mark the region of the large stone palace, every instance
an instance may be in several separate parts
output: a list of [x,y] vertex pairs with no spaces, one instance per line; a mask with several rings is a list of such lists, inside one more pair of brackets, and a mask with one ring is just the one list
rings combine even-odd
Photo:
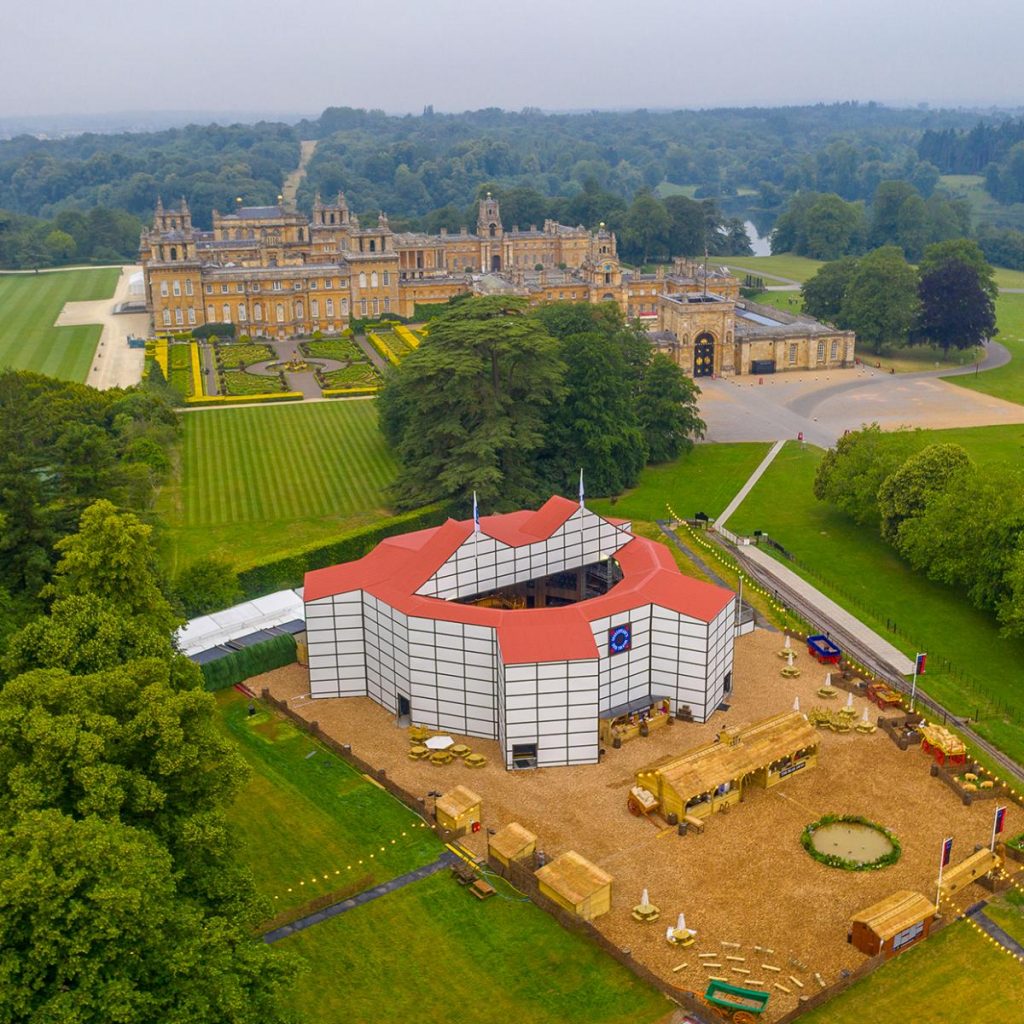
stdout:
[[806,317],[792,316],[741,301],[738,281],[724,271],[682,259],[651,274],[621,268],[614,234],[601,225],[594,231],[547,221],[540,227],[504,229],[499,204],[490,194],[479,201],[477,229],[431,235],[393,231],[382,212],[373,226],[363,227],[340,193],[331,204],[315,198],[311,219],[280,201],[275,206],[247,207],[240,202],[231,213],[212,212],[212,231],[195,228],[185,199],[177,209],[165,209],[158,199],[152,227],[142,232],[140,243],[147,305],[155,333],[173,333],[212,323],[233,323],[241,334],[278,339],[342,331],[352,318],[415,317],[417,306],[443,302],[465,292],[518,294],[533,302],[615,302],[627,317],[648,323],[654,341],[695,376],[848,365],[853,361],[854,335],[833,330]]

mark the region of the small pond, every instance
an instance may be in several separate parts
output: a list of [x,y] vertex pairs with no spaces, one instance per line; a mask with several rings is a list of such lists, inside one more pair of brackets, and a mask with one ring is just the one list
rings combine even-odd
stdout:
[[852,822],[838,821],[820,826],[814,831],[811,841],[815,850],[822,854],[839,857],[857,864],[864,864],[873,862],[889,854],[895,848],[892,842],[882,831],[868,825]]

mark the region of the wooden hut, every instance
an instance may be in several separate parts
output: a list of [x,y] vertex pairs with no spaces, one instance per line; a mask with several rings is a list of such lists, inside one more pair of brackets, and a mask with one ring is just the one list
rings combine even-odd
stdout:
[[768,789],[796,773],[804,771],[817,764],[818,736],[800,712],[789,711],[750,725],[723,729],[716,741],[696,748],[681,755],[664,758],[637,773],[637,785],[654,796],[661,815],[675,814],[682,821],[685,817],[702,818],[741,801],[744,786],[754,783]]
[[513,862],[523,861],[533,856],[536,848],[536,836],[516,822],[511,822],[488,839],[488,853],[505,866]]
[[921,894],[912,891],[900,890],[853,916],[848,940],[858,949],[871,957],[883,953],[888,957],[892,957],[927,937],[935,917],[935,905]]
[[535,872],[541,893],[552,900],[565,910],[589,921],[610,910],[612,877],[574,851],[568,851]]
[[473,822],[480,822],[482,798],[470,789],[460,785],[436,800],[435,815],[438,825],[449,831],[461,835],[470,829]]

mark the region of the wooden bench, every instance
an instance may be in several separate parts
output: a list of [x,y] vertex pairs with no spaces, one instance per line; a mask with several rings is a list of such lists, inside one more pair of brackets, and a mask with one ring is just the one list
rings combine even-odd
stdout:
[[705,823],[703,819],[690,815],[684,815],[683,821],[684,821],[689,829],[699,833],[703,833],[705,827]]
[[475,881],[477,877],[476,869],[471,865],[463,861],[458,861],[451,868],[453,874],[461,885],[469,885]]
[[475,897],[481,900],[484,900],[494,895],[496,891],[491,885],[482,879],[476,879],[470,887],[470,890]]

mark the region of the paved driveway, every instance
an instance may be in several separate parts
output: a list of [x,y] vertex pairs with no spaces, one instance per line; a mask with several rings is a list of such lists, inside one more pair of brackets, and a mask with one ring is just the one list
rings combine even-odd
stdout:
[[[953,376],[953,371],[943,370],[894,375],[863,367],[828,372],[784,373],[759,378],[750,376],[701,381],[701,414],[708,425],[708,441],[768,441],[796,438],[801,431],[807,441],[828,448],[846,431],[874,421],[890,429],[902,426],[940,428],[1024,423],[1024,406],[949,384],[939,376]],[[1000,365],[1010,358],[1004,349],[993,342],[983,367]],[[974,373],[971,366],[957,373]]]

